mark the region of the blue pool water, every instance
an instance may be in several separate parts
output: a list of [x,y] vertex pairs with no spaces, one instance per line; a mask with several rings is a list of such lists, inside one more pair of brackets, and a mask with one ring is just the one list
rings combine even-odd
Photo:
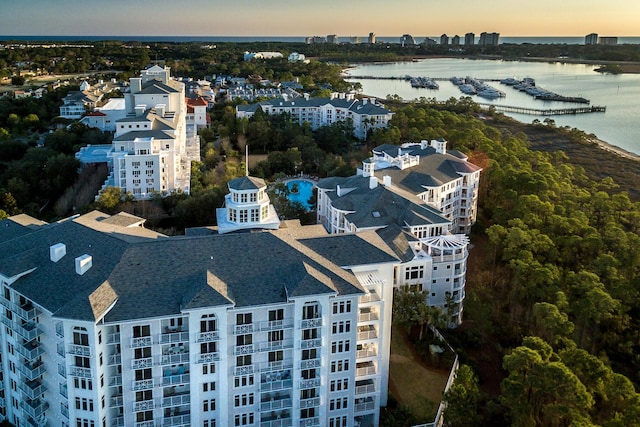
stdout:
[[[287,187],[289,191],[288,199],[293,202],[298,202],[308,210],[310,210],[312,207],[308,202],[311,197],[313,193],[313,188],[314,184],[312,182],[304,180],[292,180],[287,182]],[[290,191],[295,183],[298,187],[298,192],[294,194]]]

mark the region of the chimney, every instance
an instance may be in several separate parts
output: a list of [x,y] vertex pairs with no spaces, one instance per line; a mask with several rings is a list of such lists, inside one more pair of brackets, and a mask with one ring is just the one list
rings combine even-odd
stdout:
[[135,94],[141,91],[141,85],[142,79],[140,78],[131,78],[130,81],[130,90],[132,94]]
[[157,104],[155,107],[156,115],[161,116],[159,117],[164,117],[166,105],[164,104]]
[[371,176],[369,179],[369,187],[370,189],[374,189],[377,188],[378,184],[378,180],[375,176]]
[[88,255],[89,254],[85,254],[75,259],[75,268],[76,272],[78,275],[82,275],[86,273],[92,266],[92,256]]
[[54,245],[50,246],[50,258],[52,262],[56,262],[56,263],[66,255],[66,245],[62,243],[59,243]]
[[138,116],[139,117],[143,115],[145,110],[146,110],[146,105],[137,105],[135,106],[135,110],[136,116]]
[[390,187],[391,185],[391,177],[387,175],[383,176],[383,185],[386,187]]
[[342,193],[340,185],[337,185],[336,190],[336,192],[339,198],[340,197],[342,196]]
[[424,149],[428,147],[429,146],[429,142],[426,140],[422,140],[421,139],[420,144],[421,149]]

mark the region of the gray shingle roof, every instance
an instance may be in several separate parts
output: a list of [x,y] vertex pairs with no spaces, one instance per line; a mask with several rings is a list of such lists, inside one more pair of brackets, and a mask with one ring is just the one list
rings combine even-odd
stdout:
[[112,141],[116,142],[127,141],[131,141],[136,138],[152,138],[160,140],[172,140],[176,138],[169,133],[159,130],[133,130],[130,132],[128,132],[117,137]]
[[260,178],[248,176],[245,176],[228,181],[228,188],[231,189],[240,191],[243,190],[255,190],[266,187],[266,184],[264,180]]
[[[210,306],[234,305],[238,308],[285,302],[297,296],[327,294],[359,294],[364,290],[352,273],[339,267],[345,262],[351,265],[393,261],[395,257],[355,235],[333,236],[317,243],[309,235],[325,234],[320,227],[287,228],[272,232],[232,234],[202,237],[146,238],[139,236],[131,240],[119,238],[99,228],[104,226],[103,214],[94,212],[90,218],[80,218],[44,226],[0,244],[0,274],[11,277],[30,271],[11,284],[15,290],[59,317],[93,321],[103,317],[108,322],[177,314],[182,310]],[[74,259],[83,254],[92,255],[93,265],[83,276],[75,273]],[[58,243],[66,244],[66,255],[55,264],[49,258],[49,247]],[[118,221],[111,221],[110,227],[118,227]],[[91,220],[96,222],[96,229],[90,227]],[[121,233],[129,229],[123,225]]]

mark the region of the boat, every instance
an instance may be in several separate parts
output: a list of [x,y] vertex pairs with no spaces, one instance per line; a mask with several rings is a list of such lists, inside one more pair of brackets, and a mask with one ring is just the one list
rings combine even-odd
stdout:
[[460,91],[464,93],[464,94],[473,95],[477,93],[477,92],[473,85],[466,83],[465,84],[461,84],[459,87]]

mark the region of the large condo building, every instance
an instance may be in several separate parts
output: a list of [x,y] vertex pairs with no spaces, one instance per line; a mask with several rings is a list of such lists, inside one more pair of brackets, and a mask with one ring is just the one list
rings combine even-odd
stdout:
[[[205,106],[202,102],[186,101],[184,84],[171,79],[169,67],[153,66],[141,72],[140,77],[130,78],[130,90],[124,96],[124,110],[119,113],[120,118],[115,121],[115,131],[112,146],[86,146],[76,155],[83,163],[108,162],[110,173],[103,187],[119,187],[125,193],[131,193],[135,199],[149,198],[154,194],[166,194],[174,192],[190,193],[191,161],[200,159],[200,146],[197,132],[199,128],[207,125]],[[93,114],[102,115],[98,112]]]
[[[329,236],[321,226],[302,227],[285,222],[279,230],[206,236],[167,237],[145,229],[141,219],[127,214],[110,216],[96,211],[48,225],[20,215],[0,222],[0,273],[1,333],[0,416],[19,426],[143,427],[160,426],[256,426],[265,427],[376,426],[379,421],[379,409],[387,400],[393,273],[399,259],[374,232]],[[242,194],[261,191],[261,183],[238,181],[229,186],[242,207]]]
[[426,292],[429,305],[442,308],[451,327],[460,324],[462,319],[469,240],[466,235],[475,221],[480,168],[468,162],[465,156],[456,151],[446,152],[446,140],[435,140],[401,146],[385,145],[373,149],[373,156],[365,161],[358,175],[347,178],[336,177],[322,179],[318,183],[317,219],[332,234],[355,233],[375,231],[400,260],[395,267],[393,286]]
[[315,129],[335,123],[350,121],[352,125],[354,134],[358,139],[364,139],[370,130],[385,127],[394,114],[381,105],[373,98],[356,99],[352,94],[335,93],[329,98],[311,98],[307,97],[290,100],[280,98],[249,105],[237,105],[236,110],[236,118],[250,118],[259,109],[268,114],[290,114],[292,119],[300,124],[307,122]]

